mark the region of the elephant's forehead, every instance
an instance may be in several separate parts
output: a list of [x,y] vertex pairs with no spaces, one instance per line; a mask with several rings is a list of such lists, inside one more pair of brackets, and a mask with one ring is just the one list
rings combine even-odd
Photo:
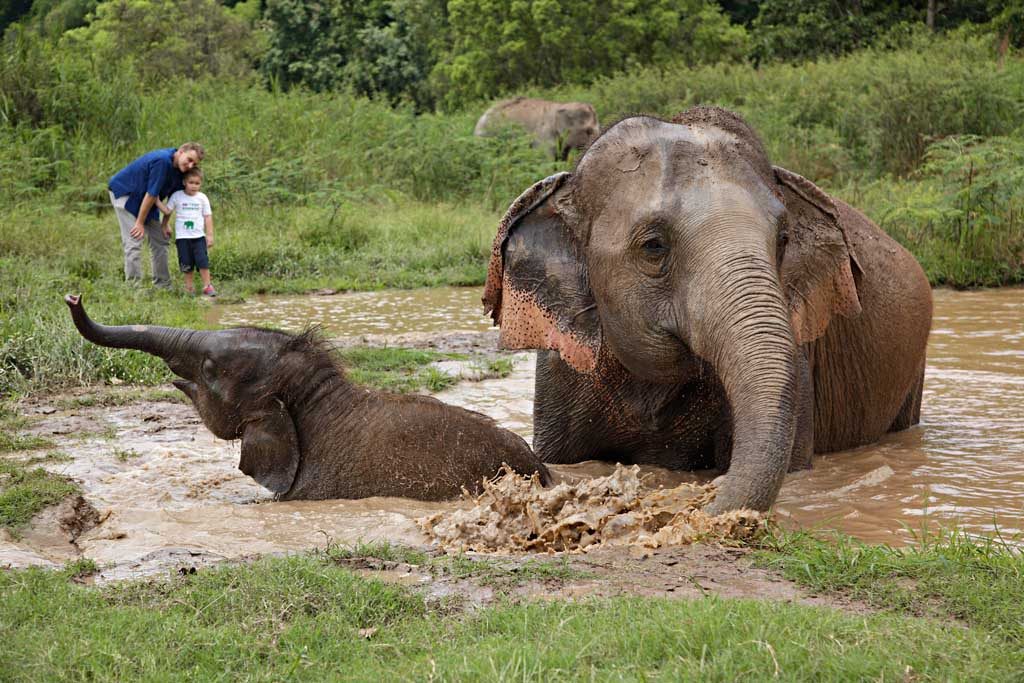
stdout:
[[686,124],[670,124],[661,122],[662,129],[657,136],[668,142],[680,142],[699,147],[708,148],[714,146],[734,146],[739,144],[739,139],[733,134],[720,128],[703,126],[699,127]]

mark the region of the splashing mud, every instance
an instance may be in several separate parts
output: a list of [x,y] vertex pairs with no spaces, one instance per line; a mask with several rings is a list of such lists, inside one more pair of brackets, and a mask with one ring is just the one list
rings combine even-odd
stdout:
[[442,547],[451,550],[509,553],[514,552],[571,552],[592,550],[605,545],[655,548],[667,545],[685,545],[699,541],[749,540],[762,528],[763,516],[755,511],[734,511],[717,516],[706,515],[702,509],[715,497],[715,485],[685,483],[673,488],[644,491],[638,466],[626,467],[619,465],[611,475],[544,488],[537,477],[524,478],[507,469],[496,480],[485,483],[483,493],[476,497],[471,508],[440,512],[418,521],[424,532]]

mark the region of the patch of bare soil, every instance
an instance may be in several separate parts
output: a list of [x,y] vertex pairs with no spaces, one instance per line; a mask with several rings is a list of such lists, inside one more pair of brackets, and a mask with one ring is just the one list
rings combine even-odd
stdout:
[[877,611],[864,603],[848,599],[841,595],[821,595],[808,591],[768,570],[754,566],[750,549],[712,544],[693,544],[649,549],[642,553],[625,546],[602,546],[584,554],[558,555],[564,561],[556,575],[534,578],[537,562],[554,561],[557,557],[468,553],[460,557],[480,564],[479,570],[449,571],[442,562],[419,565],[370,557],[349,558],[336,561],[365,577],[409,586],[426,596],[428,602],[453,603],[456,608],[473,610],[501,600],[578,600],[624,596],[635,596],[674,599],[696,599],[710,597],[765,600],[826,607],[861,614]]

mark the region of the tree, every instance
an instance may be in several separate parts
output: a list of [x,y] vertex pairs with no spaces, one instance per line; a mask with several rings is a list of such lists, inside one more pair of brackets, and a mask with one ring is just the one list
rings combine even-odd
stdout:
[[261,62],[261,70],[269,83],[284,90],[299,85],[318,91],[346,89],[369,96],[383,96],[393,103],[408,99],[422,109],[432,106],[432,99],[425,83],[432,64],[430,27],[443,28],[444,3],[433,0],[325,0],[318,2],[299,0],[267,0],[264,17],[270,30],[270,46]]
[[29,13],[32,6],[32,0],[0,0],[0,34],[12,23]]
[[530,86],[549,86],[564,82],[589,83],[599,76],[638,65],[676,62],[697,63],[741,58],[746,46],[746,31],[740,26],[732,26],[717,6],[704,0],[612,0],[598,4],[585,0],[450,0],[448,6],[451,47],[449,52],[432,72],[432,82],[448,108]]
[[168,78],[175,75],[190,78],[205,76],[241,76],[251,73],[259,42],[246,22],[233,16],[217,0],[112,0],[98,4],[93,20],[87,26],[68,31],[62,41],[70,47],[81,46],[101,59],[117,63],[130,61],[140,76],[148,80]]

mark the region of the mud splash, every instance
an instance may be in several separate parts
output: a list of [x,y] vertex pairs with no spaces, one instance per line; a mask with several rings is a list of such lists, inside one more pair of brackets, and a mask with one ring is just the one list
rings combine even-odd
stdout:
[[685,545],[700,541],[750,540],[763,528],[764,516],[755,511],[735,511],[716,516],[707,515],[702,509],[715,497],[716,487],[711,484],[681,484],[675,488],[644,491],[639,466],[625,467],[618,465],[611,475],[544,488],[536,475],[530,478],[522,477],[507,469],[494,481],[487,482],[470,509],[442,512],[417,520],[426,535],[447,550],[508,553],[521,552],[584,552],[606,546],[656,548],[668,545]]

